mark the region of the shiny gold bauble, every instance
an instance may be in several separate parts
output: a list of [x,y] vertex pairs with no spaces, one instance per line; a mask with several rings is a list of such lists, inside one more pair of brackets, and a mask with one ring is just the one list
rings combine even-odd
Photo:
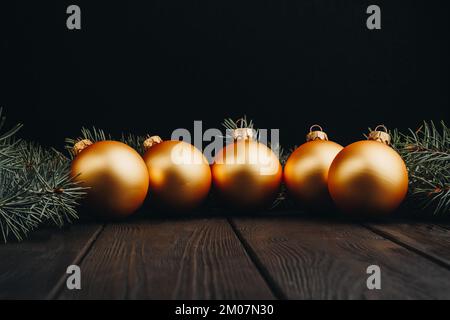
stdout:
[[[352,215],[368,215],[375,216],[386,215],[394,211],[404,199],[408,189],[408,174],[406,166],[399,154],[384,142],[389,142],[380,138],[376,133],[372,132],[373,140],[355,142],[344,148],[335,158],[330,168],[329,175],[329,189],[331,196],[338,208],[345,213]],[[382,134],[387,135],[386,133],[378,132]]]
[[161,207],[178,211],[184,211],[193,209],[201,204],[207,196],[211,186],[211,174],[210,167],[202,152],[190,144],[182,141],[163,141],[152,138],[151,144],[144,156],[144,160],[149,171],[150,191],[149,199]]
[[149,185],[147,168],[142,158],[134,149],[123,143],[115,141],[101,141],[93,144],[83,143],[86,147],[74,151],[79,152],[72,162],[71,169],[71,176],[83,186],[88,187],[86,200],[86,204],[97,214],[104,217],[117,218],[128,216],[137,210],[142,204],[146,197]]
[[220,197],[230,206],[239,209],[255,209],[272,203],[278,192],[282,177],[282,168],[278,158],[273,151],[261,143],[250,139],[239,140],[226,146],[216,155],[214,163],[212,167],[213,183]]
[[343,148],[341,145],[331,141],[316,139],[318,140],[309,141],[297,148],[289,157],[285,165],[284,172],[284,181],[289,194],[301,205],[315,211],[321,211],[329,209],[332,205],[332,201],[328,191],[328,174],[331,164],[336,156]]

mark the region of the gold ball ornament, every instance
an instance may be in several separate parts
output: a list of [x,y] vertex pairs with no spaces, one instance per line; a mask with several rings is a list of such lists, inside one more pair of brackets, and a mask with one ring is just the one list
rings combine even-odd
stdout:
[[150,194],[150,200],[162,207],[177,211],[185,211],[193,209],[200,205],[204,201],[208,194],[211,186],[211,174],[210,167],[206,158],[201,151],[190,144],[182,141],[162,141],[157,135],[144,141],[144,145],[147,150],[143,158],[147,166],[149,172]]
[[88,140],[82,140],[74,146],[73,151],[77,154],[71,164],[71,176],[83,186],[88,188],[87,195],[85,202],[90,209],[94,210],[97,215],[109,218],[120,218],[128,216],[137,210],[143,203],[146,197],[149,185],[147,168],[141,156],[134,149],[123,143],[115,141],[102,141],[94,143]]
[[253,139],[253,130],[249,128],[235,129],[233,133],[235,141],[225,147],[216,155],[214,163],[212,167],[213,183],[219,195],[228,206],[240,209],[256,209],[271,204],[278,193],[282,177],[282,168],[278,158],[273,151],[263,144]]
[[[306,137],[307,142],[298,147],[289,157],[284,168],[284,181],[289,194],[301,205],[307,208],[317,211],[329,210],[332,206],[332,201],[328,189],[328,175],[331,164],[336,156],[344,147],[334,142],[328,140],[328,137],[320,126],[315,125],[310,128],[310,131]],[[319,130],[312,130],[317,126]]]
[[[408,174],[406,166],[403,160],[397,152],[389,146],[390,140],[386,127],[379,126],[369,134],[368,140],[353,143],[343,149],[335,158],[330,168],[329,175],[329,189],[331,196],[338,208],[345,213],[352,215],[361,215],[378,216],[390,214],[399,206],[407,194],[408,186]],[[381,127],[385,130],[383,131],[376,130]]]

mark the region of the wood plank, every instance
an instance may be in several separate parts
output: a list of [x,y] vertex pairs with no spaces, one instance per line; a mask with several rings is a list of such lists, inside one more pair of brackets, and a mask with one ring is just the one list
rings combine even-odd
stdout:
[[84,251],[88,250],[89,246],[101,230],[102,226],[97,224],[87,224],[83,225],[75,225],[62,229],[45,229],[37,231],[30,236],[30,238],[21,243],[13,242],[0,245],[0,299],[46,299],[61,278],[65,275],[67,267],[79,260]]
[[[341,222],[328,222],[321,220],[280,217],[263,219],[239,218],[233,220],[233,224],[240,236],[256,257],[257,263],[269,280],[286,298],[295,299],[450,299],[450,271],[417,254],[358,225]],[[368,290],[366,283],[368,276],[366,272],[368,266],[373,264],[381,267],[381,290]]]
[[440,226],[448,230],[450,230],[450,222],[446,221],[444,222],[440,222],[439,225]]
[[207,219],[191,219],[151,220],[108,225],[81,265],[82,279],[82,290],[76,291],[63,290],[59,298],[64,299],[229,299],[270,299],[274,298],[269,288],[248,256],[227,220],[219,218]]
[[450,268],[450,230],[444,227],[430,223],[410,222],[412,223],[385,223],[369,224],[366,226],[375,232],[415,251],[446,267]]

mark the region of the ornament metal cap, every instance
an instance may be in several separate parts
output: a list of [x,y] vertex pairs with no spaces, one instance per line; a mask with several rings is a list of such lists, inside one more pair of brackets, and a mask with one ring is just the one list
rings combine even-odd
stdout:
[[[378,125],[374,130],[369,133],[368,140],[378,141],[387,145],[390,145],[391,139],[391,137],[386,126],[384,125]],[[384,129],[384,131],[379,130],[380,128]]]
[[75,143],[72,150],[74,155],[78,155],[80,153],[89,146],[93,144],[93,143],[91,140],[87,139],[82,139]]
[[233,140],[251,140],[255,139],[256,135],[256,131],[254,129],[250,128],[239,128],[232,130],[232,134]]
[[[307,142],[317,140],[321,140],[328,141],[328,137],[326,133],[325,133],[320,125],[314,124],[316,125],[314,125],[310,127],[310,131],[306,136],[306,140]],[[315,128],[320,129],[318,130],[312,130]]]
[[146,151],[154,145],[158,144],[162,142],[162,139],[158,136],[152,136],[148,138],[143,142],[143,145],[145,151]]

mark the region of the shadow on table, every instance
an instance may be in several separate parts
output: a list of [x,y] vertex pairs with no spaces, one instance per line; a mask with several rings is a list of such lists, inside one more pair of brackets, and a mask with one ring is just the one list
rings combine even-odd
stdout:
[[420,212],[412,212],[410,208],[402,207],[391,215],[378,217],[370,216],[347,216],[335,209],[324,212],[315,212],[298,208],[277,208],[273,209],[241,210],[231,209],[220,207],[212,208],[205,205],[195,211],[181,212],[177,212],[152,206],[146,204],[133,215],[119,220],[103,219],[98,217],[95,213],[84,209],[80,214],[81,222],[87,223],[92,222],[133,222],[147,220],[171,220],[209,218],[278,218],[282,219],[298,217],[299,219],[320,221],[338,223],[401,223],[410,222],[427,223],[437,223],[450,225],[450,217],[444,217],[434,216]]

